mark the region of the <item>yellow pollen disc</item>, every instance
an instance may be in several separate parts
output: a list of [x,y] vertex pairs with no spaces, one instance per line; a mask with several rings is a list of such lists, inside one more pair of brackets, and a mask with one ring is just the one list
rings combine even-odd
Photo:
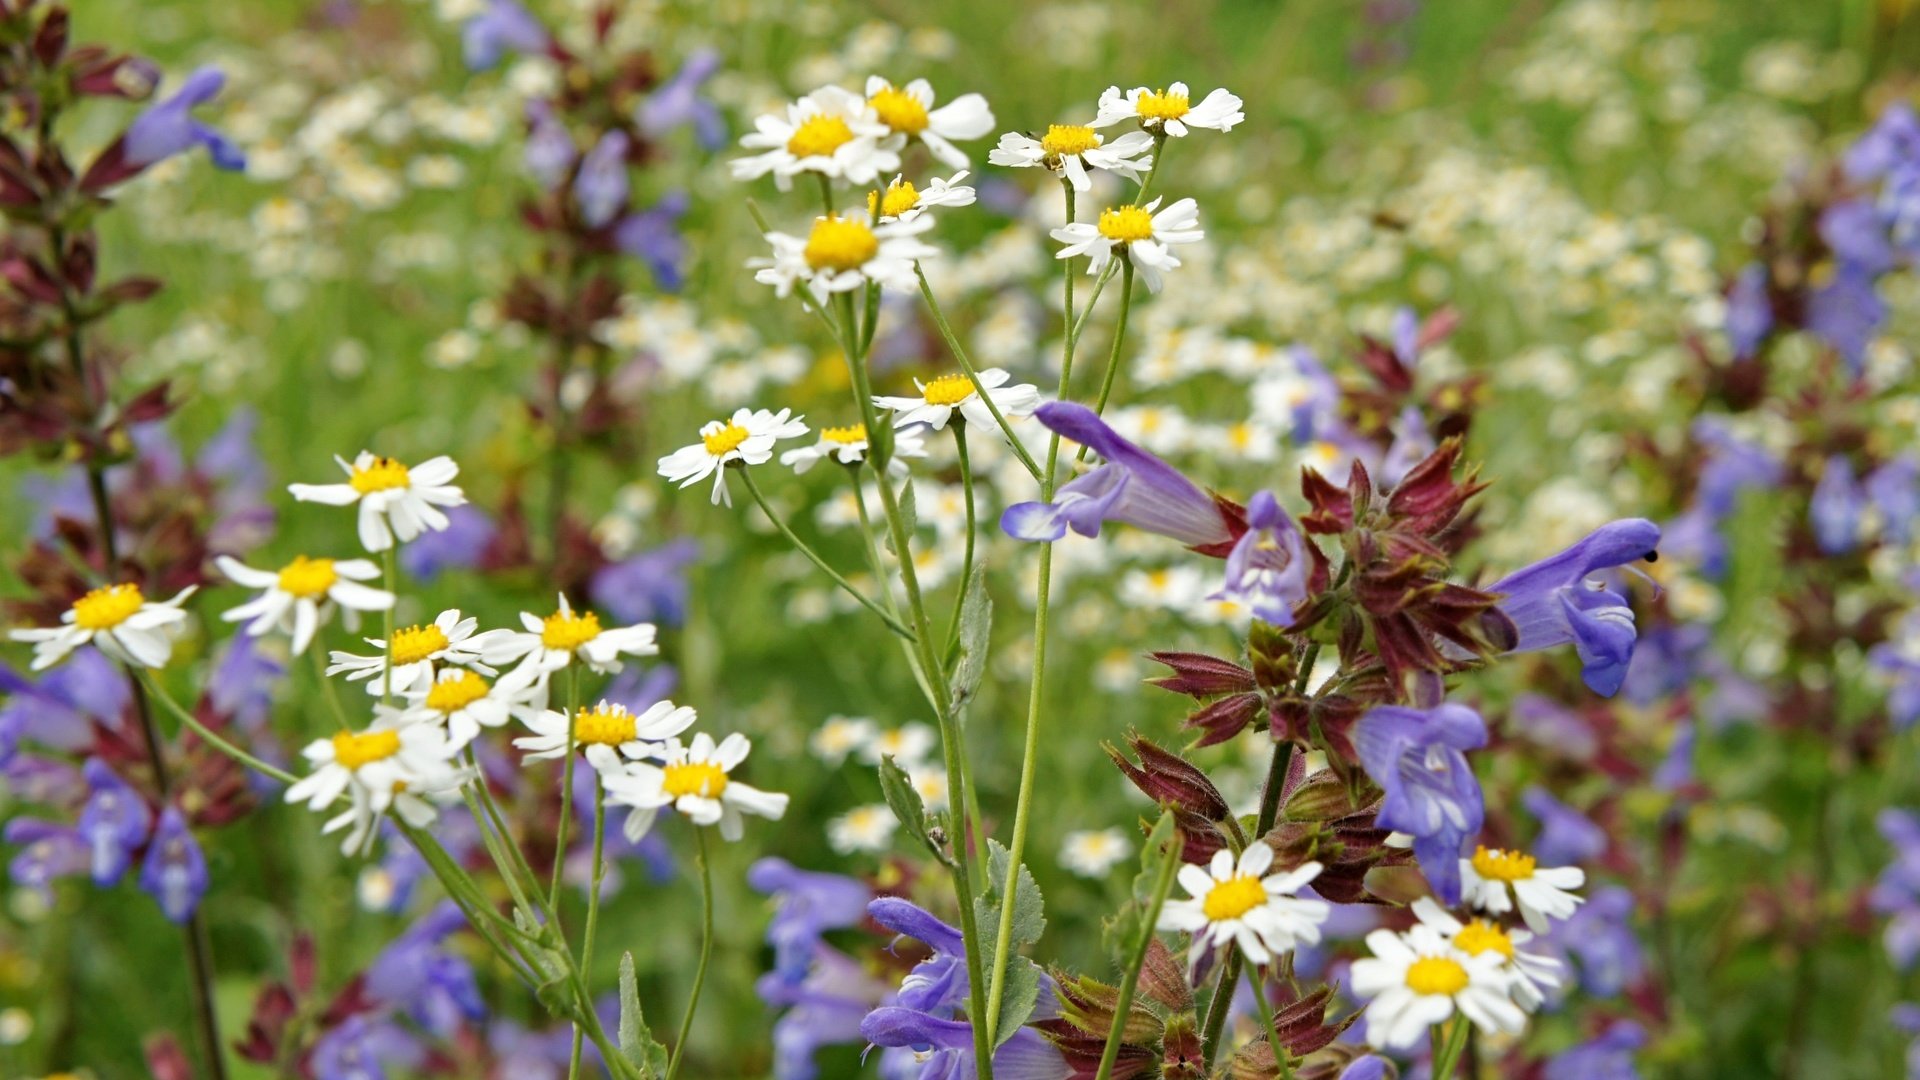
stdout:
[[636,719],[622,706],[603,704],[594,709],[581,708],[577,713],[574,726],[576,743],[615,746],[635,740],[637,734]]
[[1469,979],[1465,968],[1454,960],[1441,957],[1421,957],[1409,966],[1406,977],[1406,986],[1417,994],[1452,996],[1468,986]]
[[1511,959],[1514,955],[1514,945],[1509,935],[1501,928],[1485,920],[1476,919],[1465,926],[1454,937],[1453,944],[1467,954],[1476,956],[1488,951],[1495,951]]
[[1510,882],[1530,879],[1534,876],[1536,861],[1534,857],[1518,852],[1512,852],[1496,849],[1490,851],[1484,847],[1477,847],[1471,861],[1472,868],[1484,879]]
[[1040,141],[1045,155],[1056,157],[1078,155],[1100,146],[1103,140],[1101,135],[1090,127],[1071,125],[1050,125],[1047,132]]
[[1268,898],[1260,878],[1247,874],[1240,874],[1216,884],[1208,892],[1202,903],[1203,914],[1211,922],[1237,919],[1265,903]]
[[1187,95],[1160,91],[1151,91],[1141,95],[1136,102],[1137,113],[1144,120],[1166,121],[1179,119],[1190,111],[1190,103]]
[[1152,216],[1144,209],[1131,205],[1103,210],[1099,218],[1097,228],[1101,235],[1117,243],[1150,240],[1153,234]]
[[299,598],[316,599],[321,597],[339,580],[334,561],[326,558],[310,559],[304,556],[297,556],[292,562],[283,567],[278,576],[278,589]]
[[355,465],[350,472],[349,483],[358,492],[363,495],[380,491],[408,487],[410,480],[408,467],[393,458],[380,457],[364,468]]
[[724,427],[702,434],[702,441],[708,453],[717,457],[736,450],[749,436],[748,430],[739,424],[729,422]]
[[90,591],[72,605],[76,626],[93,631],[105,630],[119,625],[138,611],[146,601],[138,585],[129,583],[97,588]]
[[429,691],[425,700],[427,707],[445,714],[452,714],[486,697],[489,691],[489,684],[481,677],[472,671],[462,671],[458,678],[436,682]]
[[919,203],[919,193],[910,181],[900,180],[889,184],[883,195],[874,191],[868,192],[868,208],[870,216],[876,214],[885,217],[897,217],[915,208]]
[[877,254],[879,241],[865,222],[834,215],[817,219],[812,228],[803,251],[806,262],[813,270],[851,271],[865,264]]
[[543,646],[549,649],[572,651],[598,637],[601,629],[597,614],[590,612],[579,613],[562,611],[544,619],[541,637]]
[[873,107],[880,120],[895,132],[910,135],[918,134],[929,126],[928,112],[924,104],[903,90],[888,86],[869,98],[869,105]]
[[867,437],[864,423],[840,427],[830,427],[822,429],[820,433],[821,437],[824,441],[842,445],[848,445],[864,442]]
[[832,155],[838,148],[854,139],[854,135],[845,120],[838,116],[814,116],[801,124],[787,142],[787,150],[798,158]]
[[975,393],[973,383],[965,375],[947,374],[936,378],[925,384],[922,391],[924,400],[928,405],[943,406],[953,406],[962,403]]
[[356,770],[365,765],[392,757],[400,750],[401,742],[398,732],[393,730],[383,730],[363,733],[340,732],[332,737],[335,762],[350,770]]
[[664,767],[663,791],[674,798],[690,795],[712,798],[719,798],[729,782],[725,771],[716,764],[699,762],[695,763],[671,764]]
[[391,640],[391,660],[394,665],[412,664],[429,659],[432,655],[448,647],[450,643],[444,631],[437,625],[429,624],[424,626],[414,626],[398,631]]

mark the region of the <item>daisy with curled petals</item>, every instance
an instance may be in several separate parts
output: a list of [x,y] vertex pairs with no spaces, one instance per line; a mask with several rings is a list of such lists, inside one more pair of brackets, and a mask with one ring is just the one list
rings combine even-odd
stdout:
[[771,173],[780,191],[790,190],[793,177],[807,171],[858,184],[868,184],[900,167],[899,152],[906,139],[894,133],[865,98],[837,86],[823,87],[788,105],[784,115],[762,115],[755,120],[756,130],[740,138],[741,146],[763,152],[731,161],[729,168],[735,180],[752,180]]
[[1510,977],[1510,994],[1523,1010],[1534,1013],[1545,1000],[1546,991],[1560,987],[1564,965],[1555,958],[1525,951],[1523,947],[1534,939],[1534,935],[1524,930],[1507,930],[1485,919],[1477,919],[1462,924],[1430,897],[1422,897],[1413,904],[1412,911],[1421,922],[1441,933],[1459,950],[1472,957],[1491,952],[1504,958],[1506,970]]
[[[803,474],[819,461],[830,458],[844,465],[856,465],[865,460],[868,448],[867,432],[864,424],[857,423],[849,426],[824,428],[819,431],[819,439],[815,444],[783,452],[780,457],[781,464],[791,467],[796,474]],[[916,426],[895,432],[893,453],[889,461],[889,472],[903,476],[908,470],[903,458],[923,458],[927,456],[922,429]]]
[[323,834],[348,828],[342,844],[343,854],[363,849],[373,837],[379,816],[391,810],[410,826],[423,827],[435,819],[435,806],[424,797],[453,791],[465,780],[465,773],[452,762],[456,751],[444,732],[434,725],[400,722],[398,711],[388,709],[364,732],[344,731],[309,744],[302,753],[314,770],[286,790],[287,803],[304,803],[316,811],[327,808],[344,793],[349,797],[349,808],[324,824]]
[[733,842],[743,836],[743,815],[750,814],[776,820],[784,815],[790,798],[786,794],[765,792],[731,778],[729,774],[744,761],[751,747],[748,738],[735,732],[716,745],[710,735],[701,731],[685,746],[676,739],[669,741],[660,756],[660,765],[641,761],[630,765],[621,773],[602,775],[610,801],[631,808],[624,824],[625,836],[637,843],[650,829],[660,808],[670,806],[698,826],[719,825],[722,838]]
[[381,651],[373,657],[336,650],[331,652],[326,675],[345,673],[349,681],[365,681],[368,693],[382,697],[390,691],[399,694],[427,693],[435,681],[436,663],[476,668],[489,676],[495,672],[481,661],[486,635],[476,635],[477,618],[463,617],[458,609],[444,610],[432,623],[400,629],[393,634],[391,648],[385,639],[363,639]]
[[429,530],[440,531],[449,527],[449,520],[441,508],[462,505],[467,501],[461,489],[449,483],[458,475],[458,465],[448,456],[438,456],[410,468],[398,460],[362,451],[351,464],[336,456],[336,460],[349,477],[344,484],[291,484],[289,490],[296,500],[340,506],[358,503],[358,535],[364,547],[371,552],[386,551],[397,541],[407,543]]
[[1433,927],[1421,922],[1402,935],[1383,928],[1370,933],[1365,940],[1374,955],[1351,964],[1351,988],[1357,996],[1371,999],[1366,1010],[1365,1040],[1376,1049],[1413,1049],[1426,1037],[1430,1027],[1448,1021],[1458,1009],[1485,1033],[1519,1034],[1525,1027],[1525,1014],[1509,997],[1510,978],[1502,955],[1490,950],[1471,956]]
[[222,620],[232,622],[250,620],[245,632],[256,637],[276,629],[290,634],[292,654],[303,655],[320,626],[336,605],[347,613],[349,629],[357,629],[357,612],[388,611],[396,601],[392,593],[360,584],[380,577],[380,567],[366,559],[340,560],[297,556],[277,572],[253,568],[224,554],[215,560],[222,574],[235,583],[261,592],[253,599],[222,614]]
[[909,139],[919,139],[937,159],[952,168],[965,168],[969,162],[967,156],[953,145],[952,140],[980,139],[993,129],[994,117],[983,95],[969,92],[938,108],[933,108],[935,95],[927,79],[916,79],[899,88],[878,75],[869,77],[866,84],[867,103],[893,134]]
[[726,479],[726,468],[737,463],[741,467],[764,464],[771,459],[774,445],[779,440],[798,437],[808,432],[802,417],[791,417],[791,410],[783,409],[778,412],[740,408],[728,420],[712,420],[700,429],[701,442],[684,447],[659,459],[658,474],[684,489],[713,475],[712,504],[732,506]]
[[1192,105],[1187,84],[1175,81],[1163,91],[1138,86],[1122,94],[1117,86],[1111,86],[1100,96],[1097,115],[1092,127],[1103,128],[1129,120],[1137,120],[1147,131],[1161,131],[1169,137],[1184,137],[1190,128],[1203,128],[1226,132],[1245,119],[1242,99],[1223,88],[1214,89],[1197,105]]
[[[914,379],[921,394],[917,397],[874,396],[875,405],[893,411],[896,429],[922,423],[935,431],[945,430],[956,410],[973,429],[1000,434],[998,424],[970,378],[964,374],[946,374],[926,382]],[[1012,376],[1002,368],[987,368],[978,373],[979,383],[1003,416],[1010,418],[1029,416],[1042,403],[1039,389],[1031,384],[1008,385]]]
[[1090,274],[1100,274],[1114,255],[1125,256],[1142,277],[1150,292],[1161,291],[1163,273],[1182,264],[1170,251],[1172,245],[1194,243],[1205,237],[1198,225],[1197,203],[1191,198],[1183,198],[1160,210],[1158,198],[1144,206],[1126,205],[1104,209],[1095,223],[1074,223],[1052,230],[1050,236],[1066,245],[1056,256],[1059,260],[1087,254]]
[[187,616],[180,606],[196,589],[190,586],[164,602],[148,602],[138,584],[124,583],[93,589],[75,601],[63,615],[59,627],[11,630],[11,640],[34,644],[33,672],[44,670],[60,662],[75,649],[90,643],[113,659],[146,668],[164,667],[170,657],[172,642],[184,629]]
[[401,718],[405,723],[425,723],[444,728],[454,749],[462,750],[476,738],[482,728],[500,728],[514,715],[526,719],[538,713],[531,700],[535,691],[526,679],[510,676],[492,681],[471,669],[449,666],[439,670],[429,685],[414,688]]
[[1477,847],[1472,858],[1460,860],[1463,897],[1468,906],[1498,915],[1517,908],[1527,926],[1536,933],[1547,933],[1550,919],[1568,919],[1584,899],[1567,890],[1580,888],[1585,882],[1585,872],[1577,867],[1538,868],[1534,857],[1521,852]]
[[959,207],[971,205],[976,201],[977,193],[973,187],[959,183],[970,174],[963,170],[946,179],[932,178],[923,190],[898,175],[882,190],[868,191],[867,202],[869,216],[880,223],[913,221],[931,207]]
[[1153,137],[1144,131],[1129,132],[1109,142],[1091,126],[1071,125],[1050,125],[1045,135],[1039,138],[1016,132],[1004,133],[988,157],[989,163],[1006,167],[1041,167],[1070,181],[1076,191],[1084,193],[1092,188],[1088,168],[1102,169],[1136,182],[1152,165]]
[[621,704],[603,701],[593,708],[579,708],[570,726],[565,712],[545,709],[526,718],[525,724],[536,734],[515,739],[513,745],[527,752],[527,761],[558,758],[566,754],[570,733],[573,744],[581,747],[587,760],[602,777],[622,771],[626,760],[639,760],[660,754],[663,743],[686,730],[698,719],[694,708],[676,706],[670,701],[658,701],[637,716]]
[[543,688],[549,675],[564,668],[577,657],[596,673],[611,674],[622,671],[621,655],[639,657],[657,654],[655,626],[649,622],[603,630],[598,615],[592,611],[574,612],[564,594],[559,595],[556,613],[543,618],[524,612],[520,615],[524,631],[497,630],[489,632],[483,645],[483,658],[487,664],[503,665],[517,661],[516,675]]
[[934,226],[930,217],[871,224],[866,217],[834,215],[816,217],[805,239],[776,231],[764,234],[773,251],[772,257],[749,259],[748,266],[756,269],[755,280],[775,287],[777,296],[789,296],[796,284],[805,286],[816,300],[823,301],[832,294],[860,289],[870,283],[899,292],[918,288],[913,268],[917,261],[938,255],[938,249],[916,238]]
[[1320,874],[1323,865],[1311,861],[1284,873],[1269,875],[1274,853],[1266,843],[1252,843],[1236,859],[1229,849],[1217,851],[1206,868],[1193,863],[1181,867],[1177,880],[1191,894],[1189,898],[1166,902],[1156,928],[1191,933],[1190,967],[1196,968],[1216,949],[1236,944],[1250,963],[1265,965],[1302,942],[1315,943],[1321,939],[1320,925],[1329,917],[1330,906],[1322,900],[1298,898],[1296,892]]

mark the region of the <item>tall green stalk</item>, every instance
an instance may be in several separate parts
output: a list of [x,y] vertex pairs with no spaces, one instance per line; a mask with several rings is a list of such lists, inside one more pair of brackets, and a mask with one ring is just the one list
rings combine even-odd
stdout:
[[714,934],[713,904],[711,872],[705,828],[696,827],[696,863],[700,871],[702,902],[702,930],[700,956],[689,998],[680,1025],[668,1068],[666,1080],[675,1080],[684,1061],[686,1048],[709,964]]
[[[1143,914],[1139,935],[1118,991],[1114,1013],[1115,1018],[1105,1043],[1095,1080],[1110,1080],[1132,1005],[1140,972],[1155,935],[1155,928],[1181,862],[1181,845],[1177,829],[1170,832],[1148,907]],[[1170,821],[1170,815],[1163,815],[1162,822]]]

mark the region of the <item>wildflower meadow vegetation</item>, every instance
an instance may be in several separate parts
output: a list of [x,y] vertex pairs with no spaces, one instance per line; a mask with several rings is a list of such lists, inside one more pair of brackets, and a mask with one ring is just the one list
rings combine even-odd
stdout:
[[1775,4],[1710,0],[849,3],[844,0],[0,0],[0,559],[0,1074],[5,1077],[614,1080],[1374,1080],[1920,1077],[1920,7],[1908,0]]

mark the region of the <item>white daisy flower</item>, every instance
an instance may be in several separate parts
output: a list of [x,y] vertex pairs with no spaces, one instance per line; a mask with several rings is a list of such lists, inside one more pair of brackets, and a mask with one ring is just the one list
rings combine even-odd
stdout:
[[1220,947],[1236,944],[1250,962],[1265,965],[1302,942],[1315,943],[1320,940],[1320,926],[1330,914],[1330,906],[1322,900],[1300,898],[1293,894],[1320,874],[1323,865],[1311,861],[1285,873],[1268,875],[1274,857],[1270,846],[1256,841],[1240,854],[1237,863],[1230,849],[1217,850],[1208,866],[1183,865],[1177,878],[1190,894],[1189,898],[1166,902],[1156,928],[1192,933],[1190,964],[1196,968],[1207,954]]
[[1164,90],[1136,87],[1122,94],[1117,86],[1111,86],[1100,96],[1097,115],[1092,127],[1103,128],[1129,120],[1136,120],[1149,131],[1162,130],[1169,137],[1184,137],[1190,128],[1201,128],[1227,132],[1245,119],[1242,99],[1223,88],[1214,89],[1197,105],[1191,104],[1189,87],[1184,82],[1174,82]]
[[818,759],[829,765],[839,765],[852,753],[867,743],[875,734],[875,723],[870,719],[834,715],[827,718],[809,737],[809,748]]
[[1129,132],[1109,142],[1091,126],[1069,125],[1050,125],[1046,134],[1039,138],[1016,132],[1004,133],[988,157],[989,163],[1006,167],[1043,167],[1057,176],[1068,178],[1079,193],[1092,190],[1088,168],[1102,169],[1137,182],[1152,165],[1153,136],[1141,131]]
[[859,751],[860,759],[870,765],[878,766],[884,758],[892,757],[902,769],[910,769],[924,763],[937,746],[937,735],[929,725],[919,722],[911,722],[895,728],[877,732]]
[[391,652],[385,639],[363,639],[380,650],[376,655],[364,656],[337,650],[331,652],[327,675],[345,673],[348,681],[365,681],[368,694],[384,696],[390,688],[396,694],[425,694],[434,686],[436,663],[473,667],[490,676],[496,672],[482,660],[488,635],[476,635],[477,618],[463,617],[457,608],[441,612],[432,623],[397,630],[393,635]]
[[[927,382],[914,379],[920,397],[874,396],[874,404],[893,411],[896,429],[923,423],[935,431],[944,430],[957,410],[973,429],[1000,435],[999,427],[971,380],[965,374],[946,374]],[[1003,368],[990,368],[979,371],[979,382],[1003,416],[1010,419],[1029,416],[1042,401],[1038,388],[1031,384],[1007,385],[1012,377]]]
[[1100,274],[1115,254],[1128,258],[1152,293],[1162,288],[1164,272],[1183,265],[1171,252],[1171,245],[1199,242],[1205,235],[1198,225],[1197,203],[1191,198],[1183,198],[1156,212],[1161,200],[1156,199],[1144,206],[1126,205],[1104,209],[1096,223],[1074,223],[1052,230],[1050,236],[1066,245],[1055,257],[1063,260],[1081,255],[1089,256],[1089,274]]
[[726,479],[726,467],[738,461],[741,467],[763,464],[772,458],[773,445],[779,440],[797,437],[808,433],[802,417],[790,417],[791,410],[783,409],[778,412],[740,408],[727,420],[712,420],[700,429],[701,443],[684,447],[659,459],[658,474],[686,488],[713,475],[712,504],[732,506]]
[[837,854],[847,855],[859,852],[876,853],[888,850],[898,823],[890,808],[883,804],[872,804],[855,808],[831,819],[827,822],[827,842]]
[[458,465],[448,456],[437,456],[411,468],[392,458],[379,457],[363,450],[351,464],[336,456],[336,460],[349,477],[347,484],[290,484],[289,490],[296,500],[343,506],[359,502],[358,527],[360,542],[370,552],[386,551],[397,541],[407,543],[429,530],[445,530],[450,522],[440,508],[462,505],[467,501],[461,489],[449,483],[458,475]]
[[476,738],[482,728],[500,728],[511,717],[518,715],[524,719],[538,712],[530,703],[535,690],[525,679],[512,676],[491,682],[474,670],[449,666],[439,670],[430,685],[415,687],[409,694],[410,702],[401,720],[410,723],[427,723],[444,727],[455,751],[463,749]]
[[1504,958],[1510,979],[1509,993],[1523,1010],[1534,1013],[1546,999],[1546,992],[1561,986],[1564,967],[1559,959],[1526,951],[1522,948],[1534,939],[1533,934],[1523,930],[1507,930],[1488,920],[1478,919],[1463,923],[1444,910],[1431,897],[1422,897],[1413,904],[1412,909],[1417,918],[1446,937],[1454,947],[1472,957],[1491,952]]
[[1352,990],[1361,997],[1372,999],[1366,1010],[1366,1042],[1379,1049],[1413,1050],[1426,1036],[1430,1027],[1447,1021],[1457,1009],[1486,1033],[1518,1034],[1525,1028],[1525,1014],[1509,999],[1505,958],[1493,950],[1470,956],[1431,926],[1418,923],[1403,935],[1384,929],[1371,932],[1365,940],[1375,956],[1353,962],[1350,977]]
[[938,249],[916,238],[934,226],[930,216],[871,225],[867,217],[832,215],[815,218],[805,238],[779,232],[764,234],[773,251],[772,257],[752,258],[747,265],[756,269],[755,280],[775,287],[777,296],[789,296],[797,282],[807,287],[814,298],[822,303],[833,293],[860,290],[870,282],[895,291],[917,290],[914,262],[940,254]]
[[191,585],[164,602],[148,602],[138,584],[126,583],[95,588],[74,602],[62,616],[59,627],[14,629],[10,634],[11,640],[35,644],[31,671],[41,671],[58,663],[75,649],[90,643],[113,659],[148,668],[163,668],[170,657],[173,640],[184,630],[187,616],[180,606],[196,590]]
[[977,200],[975,188],[958,183],[970,174],[963,170],[946,179],[933,178],[923,191],[904,178],[896,176],[883,191],[868,191],[867,202],[869,216],[881,223],[914,220],[931,207],[959,207],[971,205]]
[[619,773],[602,776],[610,801],[632,808],[624,824],[625,836],[635,843],[648,832],[660,808],[670,806],[699,826],[719,824],[722,837],[732,842],[743,835],[743,814],[751,814],[777,820],[785,814],[789,799],[788,795],[761,791],[728,776],[745,760],[751,745],[745,736],[733,732],[717,745],[707,732],[696,733],[689,746],[670,739],[661,754],[661,765],[637,761]]
[[618,673],[623,667],[621,655],[640,657],[658,654],[655,625],[646,622],[622,628],[602,629],[598,615],[590,611],[575,613],[564,594],[559,594],[557,612],[542,619],[524,611],[520,616],[524,631],[496,630],[486,635],[482,653],[487,664],[504,664],[520,661],[517,671],[543,688],[549,675],[566,667],[576,656],[598,674]]
[[[845,466],[865,461],[868,445],[867,433],[864,423],[847,426],[823,428],[818,432],[819,440],[815,444],[783,452],[780,457],[781,464],[791,467],[796,474],[804,474],[816,463],[829,457]],[[921,428],[915,427],[895,432],[893,454],[889,462],[889,472],[897,476],[907,474],[906,458],[925,458],[927,453]]]
[[735,180],[752,180],[771,173],[781,191],[789,190],[795,175],[812,172],[858,184],[869,184],[900,167],[899,150],[906,140],[882,121],[877,110],[862,97],[835,85],[821,88],[788,105],[784,115],[762,115],[755,120],[755,131],[740,138],[741,146],[764,152],[732,161],[728,166]]
[[373,836],[378,817],[391,809],[410,825],[423,828],[435,818],[435,807],[422,796],[451,792],[465,780],[465,773],[452,763],[456,750],[436,725],[401,723],[396,710],[384,710],[366,732],[342,732],[309,744],[302,753],[314,770],[285,791],[287,803],[304,803],[314,810],[324,810],[344,793],[350,797],[349,809],[325,823],[323,833],[349,828],[341,846],[344,854],[363,849]]
[[1068,870],[1081,877],[1099,879],[1106,877],[1110,871],[1131,853],[1131,844],[1118,828],[1099,830],[1077,830],[1068,833],[1063,840],[1060,861]]
[[389,610],[396,600],[392,593],[359,583],[379,578],[381,570],[373,561],[363,559],[339,560],[298,556],[277,572],[256,569],[224,554],[214,560],[222,573],[237,584],[261,591],[257,597],[222,614],[222,619],[231,622],[251,620],[245,629],[250,636],[259,636],[276,629],[290,634],[292,654],[302,655],[335,605],[347,612],[351,629],[356,612]]
[[1534,857],[1520,852],[1476,847],[1474,856],[1461,860],[1463,897],[1469,906],[1494,914],[1503,914],[1517,907],[1527,926],[1536,933],[1547,933],[1550,919],[1567,919],[1584,899],[1568,891],[1585,885],[1585,872],[1577,867],[1538,868]]
[[981,138],[993,130],[994,118],[985,98],[977,93],[964,94],[942,107],[934,108],[935,95],[927,79],[916,79],[899,88],[878,75],[869,77],[866,84],[867,104],[894,135],[921,141],[936,158],[951,168],[964,168],[968,163],[967,156],[952,144],[952,140],[969,140]]
[[[627,760],[638,760],[659,754],[665,741],[684,731],[698,719],[694,708],[676,706],[670,701],[656,702],[638,716],[619,703],[603,701],[591,709],[579,708],[572,723],[572,743],[581,747],[588,762],[603,776],[619,772]],[[535,735],[514,739],[514,746],[526,751],[527,761],[557,758],[565,755],[569,739],[569,720],[564,712],[544,709],[525,718],[526,725]]]

